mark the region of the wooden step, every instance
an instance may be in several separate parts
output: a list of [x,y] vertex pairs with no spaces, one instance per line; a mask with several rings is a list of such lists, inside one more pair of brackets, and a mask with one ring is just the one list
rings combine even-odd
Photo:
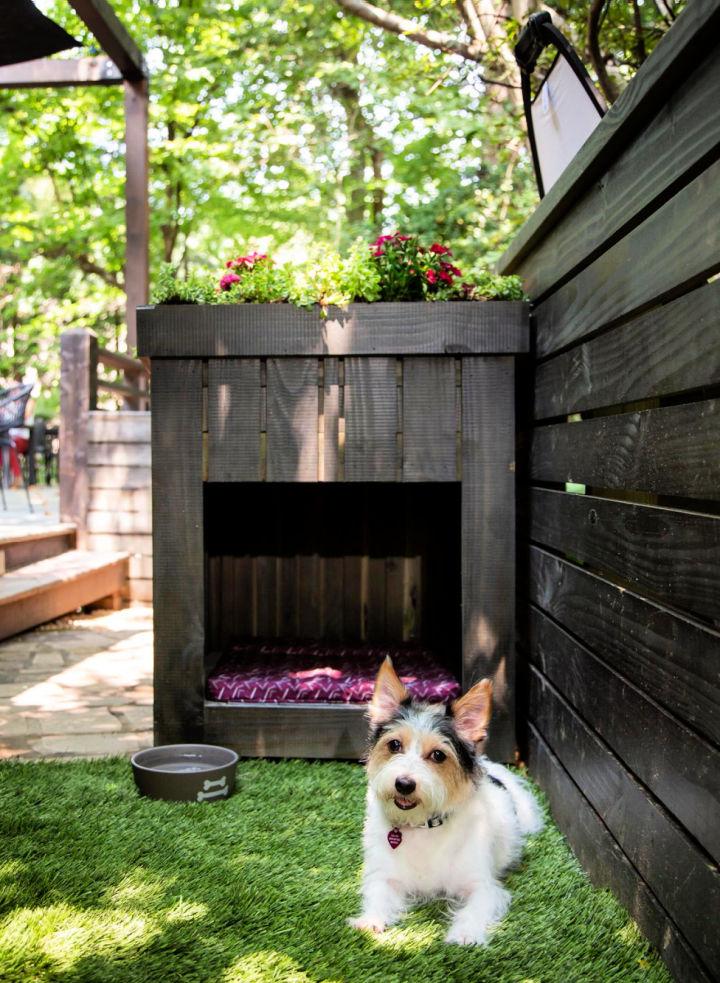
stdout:
[[38,625],[106,597],[120,594],[126,582],[128,571],[128,555],[124,553],[104,553],[72,550],[6,573],[0,580],[0,640]]
[[57,523],[32,527],[17,525],[0,526],[0,554],[4,555],[4,566],[6,571],[11,571],[63,553],[74,548],[76,540],[76,526],[69,523]]

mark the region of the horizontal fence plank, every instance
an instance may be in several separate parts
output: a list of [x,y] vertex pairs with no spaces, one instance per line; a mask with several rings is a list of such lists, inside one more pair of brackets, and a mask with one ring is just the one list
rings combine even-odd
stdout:
[[720,267],[720,224],[709,219],[720,211],[720,161],[716,161],[637,227],[536,308],[535,312],[537,357],[546,356],[635,311],[668,298],[681,287],[691,284],[697,285]]
[[88,537],[88,549],[107,552],[124,551],[133,554],[139,554],[151,557],[153,553],[153,538],[151,534],[97,533],[90,533]]
[[662,905],[671,912],[679,928],[709,969],[720,966],[720,935],[717,931],[717,912],[720,908],[720,873],[666,812],[587,725],[581,721],[569,705],[537,670],[530,667],[530,718],[572,779],[581,786],[586,797]]
[[260,439],[261,393],[260,360],[256,359],[210,359],[208,363],[208,381],[209,481],[251,481],[260,479]]
[[151,513],[151,490],[149,486],[145,488],[105,488],[91,487],[89,493],[89,510],[113,512],[117,511],[128,512]]
[[131,554],[129,560],[129,576],[131,580],[145,580],[152,579],[153,566],[152,563],[152,555]]
[[304,310],[288,304],[187,305],[138,308],[138,346],[140,354],[155,357],[252,357],[344,355],[378,355],[470,353],[500,354],[529,351],[528,305],[523,302],[505,301],[467,302],[349,304],[347,308],[329,307],[326,317],[321,316],[320,309]]
[[153,599],[153,583],[151,579],[130,579],[127,584],[126,593],[127,598],[131,601],[139,603],[151,603]]
[[147,466],[123,466],[101,465],[88,468],[88,479],[91,488],[114,489],[146,489],[151,487],[151,468]]
[[717,862],[720,858],[720,753],[599,660],[539,610],[531,609],[529,629],[529,655],[532,662],[555,686],[585,722],[594,730]]
[[670,605],[711,620],[720,621],[720,517],[533,487],[530,502],[530,538],[539,544],[588,564],[601,573],[612,574],[635,585],[640,592],[649,591]]
[[699,402],[606,416],[577,422],[536,427],[531,438],[531,476],[536,481],[582,483],[598,489],[620,489],[711,500],[720,500],[720,400],[708,400]]
[[498,269],[503,273],[518,272],[525,258],[573,206],[582,195],[609,167],[666,104],[698,64],[715,45],[717,28],[720,23],[720,9],[715,0],[693,0],[683,11],[636,74],[522,228],[498,263]]
[[535,381],[535,419],[543,419],[660,396],[673,395],[701,387],[720,385],[720,281],[703,286],[537,366]]
[[629,912],[649,941],[655,945],[673,977],[679,983],[711,983],[711,976],[702,969],[689,945],[621,849],[601,819],[575,784],[535,728],[531,724],[529,740],[529,771],[548,797],[553,817],[566,837],[575,855],[595,886],[610,889]]
[[152,519],[151,512],[95,511],[87,512],[86,526],[88,533],[105,533],[134,534],[139,533],[152,534]]
[[680,719],[720,746],[720,635],[587,571],[535,547],[530,547],[529,599],[617,671]]
[[720,142],[720,115],[716,96],[720,88],[720,63],[714,50],[675,90],[655,118],[629,142],[615,162],[562,219],[522,264],[521,271],[526,292],[533,298],[546,294],[564,277],[577,268],[586,265],[586,258],[599,251],[613,238],[637,224],[663,195],[669,196],[677,185],[688,179],[683,176],[707,163],[709,156],[717,155]]
[[150,444],[151,434],[151,416],[149,411],[120,411],[114,412],[90,411],[88,415],[88,440],[92,443],[143,443]]
[[88,443],[87,458],[88,464],[92,466],[101,465],[138,467],[149,467],[151,463],[151,448],[149,443]]

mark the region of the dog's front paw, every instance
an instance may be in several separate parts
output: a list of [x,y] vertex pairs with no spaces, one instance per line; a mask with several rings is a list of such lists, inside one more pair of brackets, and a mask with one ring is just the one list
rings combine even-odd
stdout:
[[474,926],[452,925],[446,936],[445,941],[450,944],[467,945],[485,945],[488,941],[487,936],[487,932]]
[[356,918],[352,918],[348,919],[348,924],[355,929],[362,931],[369,931],[375,934],[379,934],[385,931],[387,926],[378,916],[362,915]]

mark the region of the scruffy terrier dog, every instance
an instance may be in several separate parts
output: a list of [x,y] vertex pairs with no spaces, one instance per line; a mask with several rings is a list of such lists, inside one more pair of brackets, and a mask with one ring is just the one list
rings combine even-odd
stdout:
[[543,826],[537,805],[522,781],[502,766],[479,755],[491,716],[492,682],[484,679],[448,707],[413,701],[387,658],[379,671],[369,711],[372,744],[367,763],[368,789],[364,837],[364,862],[361,915],[349,923],[358,929],[379,933],[399,919],[413,900],[443,897],[453,902],[453,917],[446,939],[448,943],[484,945],[490,927],[505,915],[511,898],[498,879],[521,855],[524,837]]

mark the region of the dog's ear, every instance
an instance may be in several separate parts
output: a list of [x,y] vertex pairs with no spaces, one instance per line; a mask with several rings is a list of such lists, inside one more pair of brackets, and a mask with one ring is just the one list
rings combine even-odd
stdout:
[[381,666],[376,679],[373,696],[369,706],[368,712],[371,724],[376,727],[385,723],[393,717],[402,703],[408,699],[410,695],[395,671],[390,657],[387,655]]
[[464,695],[451,704],[451,710],[457,731],[460,736],[471,743],[478,743],[486,739],[492,710],[492,681],[486,678],[477,683]]

